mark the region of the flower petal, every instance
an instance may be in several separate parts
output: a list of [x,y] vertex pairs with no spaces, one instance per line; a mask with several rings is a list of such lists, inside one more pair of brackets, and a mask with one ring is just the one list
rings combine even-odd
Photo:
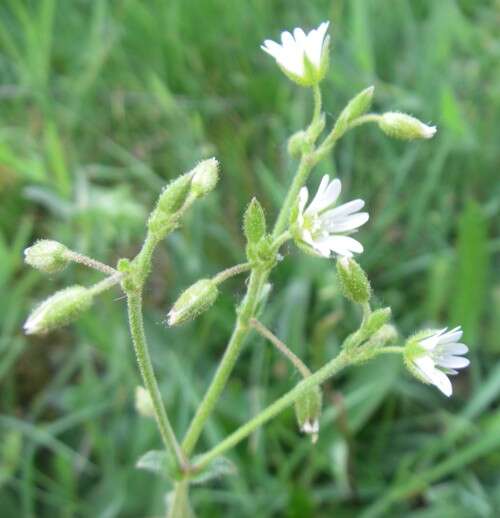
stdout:
[[440,336],[439,341],[440,344],[444,344],[456,342],[462,338],[463,332],[460,326],[459,326],[445,333]]
[[436,359],[437,365],[447,368],[456,369],[465,368],[470,364],[470,360],[464,357],[460,356],[447,356],[440,358]]
[[356,240],[350,237],[346,236],[334,235],[324,237],[324,241],[328,243],[329,248],[334,252],[340,255],[350,257],[352,256],[352,252],[357,253],[363,253],[363,246]]
[[353,230],[360,227],[367,222],[369,218],[369,214],[365,212],[362,212],[338,219],[336,218],[331,218],[323,219],[322,222],[323,227],[328,229],[331,232],[345,232]]
[[465,344],[461,343],[455,343],[451,344],[446,344],[443,348],[443,350],[446,354],[451,355],[462,355],[467,353],[469,349],[468,348]]
[[362,199],[357,199],[341,205],[324,213],[323,216],[328,218],[333,217],[337,218],[346,216],[360,210],[364,207],[365,203]]

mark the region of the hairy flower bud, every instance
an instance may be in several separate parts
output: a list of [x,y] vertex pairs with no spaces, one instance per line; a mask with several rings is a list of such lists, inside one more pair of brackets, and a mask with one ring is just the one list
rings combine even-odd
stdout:
[[259,242],[264,236],[266,232],[266,223],[264,211],[258,200],[254,197],[246,210],[244,216],[244,233],[248,243],[255,244]]
[[32,246],[25,249],[24,254],[26,263],[42,272],[51,274],[56,273],[64,269],[68,264],[70,260],[67,255],[68,249],[62,244],[56,241],[50,240],[39,240]]
[[216,285],[212,279],[203,279],[198,281],[183,292],[177,300],[168,314],[168,325],[172,326],[186,322],[197,317],[197,316],[211,307],[217,298],[219,293]]
[[191,188],[192,177],[192,173],[186,173],[169,183],[164,189],[158,198],[157,209],[160,212],[164,214],[170,215],[178,211],[182,206],[186,200]]
[[391,310],[390,306],[385,308],[379,309],[371,313],[366,322],[363,326],[363,330],[364,334],[368,337],[376,333],[388,322],[391,317]]
[[305,146],[307,142],[307,134],[304,130],[300,130],[292,135],[288,140],[287,146],[287,150],[289,154],[292,158],[299,158],[303,152]]
[[322,394],[319,386],[315,386],[303,394],[295,403],[295,411],[298,424],[301,431],[306,434],[310,434],[313,444],[317,440],[319,429],[319,419],[321,414],[322,400]]
[[214,189],[218,181],[219,175],[219,163],[217,159],[213,157],[199,163],[191,172],[193,175],[191,183],[191,192],[197,196],[204,196]]
[[153,404],[150,393],[142,386],[136,386],[135,395],[135,407],[137,411],[141,416],[148,417],[154,417],[155,413]]
[[86,288],[81,286],[76,285],[57,292],[39,305],[31,314],[24,325],[24,330],[26,334],[39,334],[46,333],[51,330],[65,325],[75,320],[92,305],[93,297],[92,292]]
[[350,100],[341,113],[338,118],[335,125],[334,131],[338,138],[345,132],[351,122],[367,112],[371,105],[374,91],[374,87],[371,86],[358,93],[355,97]]
[[342,291],[345,297],[354,302],[359,304],[363,304],[369,301],[371,294],[371,287],[368,278],[363,270],[356,261],[350,258],[342,257],[337,262],[337,269],[338,277]]
[[389,112],[382,114],[378,122],[379,126],[384,133],[391,137],[405,140],[424,139],[432,138],[436,132],[436,127],[427,125],[423,123],[419,120],[407,114],[396,112]]

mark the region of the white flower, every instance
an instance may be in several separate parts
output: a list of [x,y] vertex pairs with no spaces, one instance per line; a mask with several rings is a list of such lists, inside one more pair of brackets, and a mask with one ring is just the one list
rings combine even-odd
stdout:
[[323,78],[327,68],[328,54],[327,50],[329,38],[325,37],[329,26],[329,22],[323,22],[317,29],[313,29],[306,35],[302,28],[294,28],[293,35],[289,32],[285,31],[281,33],[281,45],[271,40],[265,40],[261,48],[273,57],[286,74],[293,80],[304,86],[309,86],[317,83]]
[[462,356],[468,352],[468,347],[464,344],[459,342],[463,333],[460,326],[459,326],[447,332],[447,327],[419,340],[418,344],[420,351],[410,360],[418,373],[425,381],[436,386],[442,393],[449,397],[452,393],[452,386],[450,380],[447,375],[455,375],[459,372],[455,369],[465,368],[469,365],[470,361],[466,358]]
[[335,203],[341,191],[341,183],[339,179],[329,180],[329,176],[325,175],[322,179],[316,195],[307,208],[305,208],[309,195],[307,187],[303,187],[299,194],[298,213],[296,222],[297,238],[311,247],[317,255],[328,257],[333,253],[346,257],[352,257],[353,253],[363,253],[363,248],[361,243],[345,234],[351,233],[370,219],[367,212],[357,212],[364,207],[364,201],[359,198],[334,208]]

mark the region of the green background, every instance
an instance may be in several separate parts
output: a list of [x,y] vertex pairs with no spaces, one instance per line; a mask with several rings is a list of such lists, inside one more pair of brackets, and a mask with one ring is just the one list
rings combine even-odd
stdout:
[[[92,310],[72,326],[39,338],[25,338],[20,328],[35,303],[68,284],[96,282],[101,276],[74,265],[61,274],[47,277],[22,265],[22,250],[39,237],[49,237],[110,264],[137,252],[144,234],[144,222],[161,187],[202,158],[217,155],[223,167],[218,190],[196,206],[181,229],[159,248],[145,298],[147,330],[162,390],[177,433],[183,433],[223,351],[233,323],[234,307],[244,293],[243,277],[226,282],[217,304],[194,323],[170,330],[164,324],[167,310],[185,286],[245,259],[240,217],[255,193],[273,220],[297,164],[286,156],[286,138],[310,119],[310,93],[289,82],[258,45],[289,27],[311,28],[331,20],[331,68],[322,86],[329,126],[350,97],[373,83],[376,89],[374,110],[403,110],[439,127],[432,141],[403,143],[388,139],[373,125],[353,130],[310,178],[313,188],[323,173],[336,174],[342,179],[345,199],[364,198],[372,219],[358,234],[366,249],[360,260],[375,287],[375,307],[390,306],[403,337],[422,327],[463,325],[472,365],[455,379],[452,399],[412,379],[395,356],[352,369],[326,384],[320,438],[315,447],[298,433],[291,409],[229,453],[240,474],[196,489],[192,502],[200,516],[284,517],[333,516],[490,517],[500,514],[500,318],[499,250],[500,140],[500,2],[476,0],[353,0],[349,1],[135,0],[4,0],[0,14],[0,517],[120,517],[163,516],[168,482],[133,467],[141,453],[161,446],[153,422],[135,415],[132,396],[139,379],[127,330],[124,300],[117,289],[100,297]],[[306,256],[290,245],[272,278],[273,292],[264,321],[314,369],[332,357],[359,319],[358,311],[343,301],[334,278],[334,262]],[[208,448],[299,381],[287,363],[262,339],[252,335],[199,447]]]

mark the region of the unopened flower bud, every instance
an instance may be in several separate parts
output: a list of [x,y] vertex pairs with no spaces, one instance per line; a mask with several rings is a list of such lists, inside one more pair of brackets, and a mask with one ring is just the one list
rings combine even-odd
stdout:
[[148,417],[154,417],[155,413],[153,404],[150,393],[142,386],[137,386],[135,392],[135,407],[137,411],[141,416]]
[[208,309],[214,303],[218,296],[218,290],[216,285],[212,279],[203,279],[198,281],[183,292],[177,300],[168,315],[168,325],[172,326],[183,323],[195,318],[200,314]]
[[254,196],[246,210],[244,216],[244,233],[248,243],[255,244],[259,242],[266,233],[266,224],[265,215],[261,205]]
[[213,157],[199,163],[191,172],[193,175],[191,183],[191,191],[197,196],[202,196],[207,194],[214,189],[218,181],[219,175],[219,163],[217,159]]
[[191,188],[192,174],[187,173],[174,180],[165,187],[158,199],[157,210],[162,213],[170,215],[178,211],[182,206],[186,200]]
[[378,122],[379,126],[384,133],[391,137],[405,140],[424,139],[432,138],[436,132],[436,127],[427,125],[410,115],[398,112],[389,112],[382,114]]
[[391,317],[391,308],[387,307],[385,308],[379,309],[371,313],[363,327],[364,334],[368,337],[376,333],[388,322]]
[[337,119],[334,130],[339,138],[346,130],[351,122],[367,112],[371,105],[374,91],[374,87],[370,86],[359,93],[349,101]]
[[51,274],[58,272],[64,269],[70,261],[67,254],[68,250],[64,245],[56,241],[50,240],[38,240],[35,244],[24,251],[25,258],[25,262],[31,266],[43,272]]
[[23,326],[26,334],[41,334],[70,323],[75,320],[92,305],[93,297],[92,292],[86,288],[81,286],[76,285],[57,292],[42,303],[33,311]]
[[299,158],[303,152],[305,146],[307,141],[307,135],[305,131],[302,130],[295,133],[288,139],[287,148],[289,155],[293,158]]
[[363,304],[369,301],[371,294],[371,287],[368,278],[363,270],[356,261],[350,258],[342,257],[337,262],[337,273],[342,291],[345,297],[354,302],[359,304]]
[[316,386],[305,392],[295,403],[295,412],[299,428],[303,433],[311,435],[311,439],[313,443],[316,442],[319,431],[319,419],[321,414],[322,400],[322,394],[319,386]]

